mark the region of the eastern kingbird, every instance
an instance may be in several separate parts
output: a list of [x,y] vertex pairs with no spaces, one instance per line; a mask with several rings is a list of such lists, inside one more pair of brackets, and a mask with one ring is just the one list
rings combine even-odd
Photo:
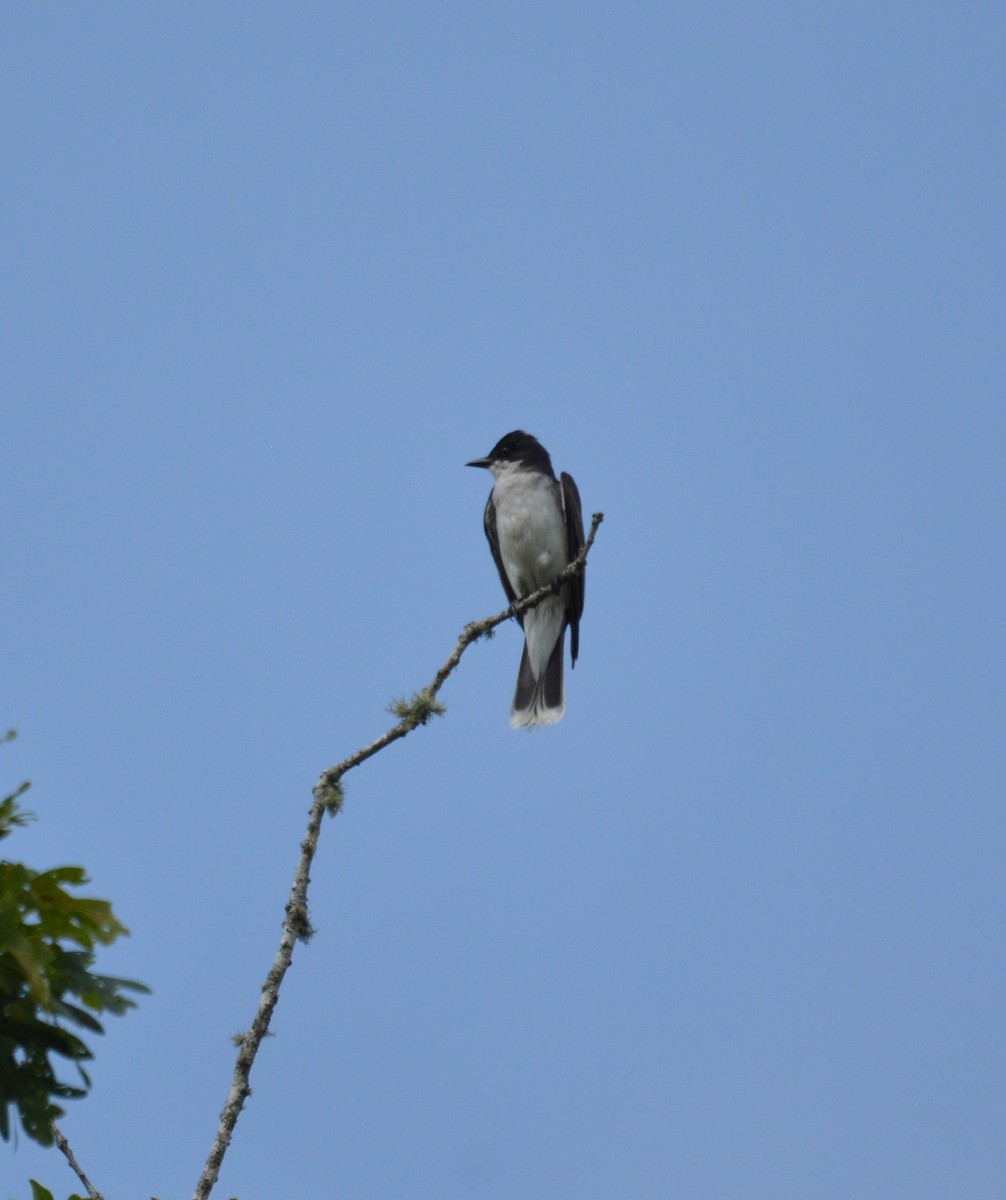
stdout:
[[[534,437],[518,429],[502,438],[487,456],[465,465],[490,469],[495,481],[484,512],[485,531],[502,585],[511,604],[548,584],[578,554],[584,543],[580,498],[572,477],[564,472],[556,479],[548,452]],[[578,655],[578,627],[584,601],[584,575],[582,570],[557,593],[518,617],[526,638],[509,719],[514,728],[556,723],[564,714],[563,655],[566,625],[570,627],[572,666]]]

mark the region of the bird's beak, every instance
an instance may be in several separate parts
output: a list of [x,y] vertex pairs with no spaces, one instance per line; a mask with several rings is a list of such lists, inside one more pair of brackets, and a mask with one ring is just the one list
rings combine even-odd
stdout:
[[489,468],[491,464],[491,459],[487,457],[477,459],[464,464],[473,467]]

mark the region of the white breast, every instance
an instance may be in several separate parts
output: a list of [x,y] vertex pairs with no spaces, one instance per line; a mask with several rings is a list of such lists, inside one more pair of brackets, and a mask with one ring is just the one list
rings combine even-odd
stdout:
[[568,562],[567,545],[558,484],[554,479],[509,464],[497,474],[493,494],[500,551],[506,573],[517,595],[522,596],[549,582]]

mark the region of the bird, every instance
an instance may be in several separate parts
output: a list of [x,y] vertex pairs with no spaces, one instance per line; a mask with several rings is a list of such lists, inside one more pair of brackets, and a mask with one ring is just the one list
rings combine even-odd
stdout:
[[[505,594],[512,604],[551,582],[577,555],[585,542],[579,493],[573,478],[563,471],[557,480],[549,454],[536,438],[520,429],[502,437],[488,454],[465,465],[489,469],[495,481],[484,511],[484,529]],[[510,713],[511,728],[529,728],[557,723],[565,712],[563,660],[566,627],[570,630],[571,666],[575,665],[579,648],[579,625],[584,603],[584,574],[583,569],[556,593],[517,617],[523,629],[525,641]]]

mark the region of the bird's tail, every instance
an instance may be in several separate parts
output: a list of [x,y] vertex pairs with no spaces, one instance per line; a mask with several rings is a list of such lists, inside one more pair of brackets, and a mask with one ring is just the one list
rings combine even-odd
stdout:
[[530,662],[526,642],[523,651],[510,717],[510,725],[514,728],[532,728],[536,726],[556,723],[562,718],[565,708],[563,677],[563,660],[565,633],[564,627],[556,642],[541,678],[536,679]]

